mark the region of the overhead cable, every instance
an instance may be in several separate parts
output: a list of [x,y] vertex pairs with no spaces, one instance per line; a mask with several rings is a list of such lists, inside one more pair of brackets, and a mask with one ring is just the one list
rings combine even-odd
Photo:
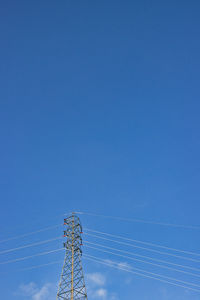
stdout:
[[[123,250],[120,250],[116,248],[110,247],[97,243],[90,242],[86,240],[84,240],[84,244],[90,244],[92,245],[101,247],[117,251],[134,256],[144,258],[161,263],[163,263],[174,266],[186,269],[192,270],[198,272],[200,272],[200,269],[198,268],[192,267],[185,265],[174,263],[165,260],[159,259],[157,259],[152,257],[139,254],[137,254],[134,252],[127,251]],[[196,273],[192,273],[190,274],[194,274]]]
[[8,260],[6,261],[0,262],[0,265],[6,264],[13,263],[20,261],[26,260],[34,257],[41,256],[57,252],[62,250],[66,248],[60,248],[58,249],[57,249],[49,251],[42,252],[34,254],[34,255],[22,257],[23,258],[17,258],[12,260]]
[[1,251],[0,254],[3,254],[19,250],[26,248],[32,247],[35,246],[44,244],[60,239],[62,239],[62,237],[58,237],[56,238],[50,239],[34,243],[28,244],[18,247],[14,248]]
[[60,227],[63,224],[58,224],[60,225],[48,226],[50,227],[45,227],[41,229],[27,233],[20,235],[15,236],[2,240],[0,240],[0,243],[6,242],[12,240],[13,240],[25,237],[36,234],[42,232],[56,228]]
[[159,248],[162,248],[167,250],[174,251],[191,255],[200,256],[200,254],[198,253],[178,249],[165,246],[153,243],[147,242],[142,241],[130,238],[129,238],[122,236],[112,234],[99,231],[90,229],[88,228],[86,228],[83,230],[96,233],[117,238],[142,244]]
[[[155,274],[150,272],[149,271],[149,275],[144,274],[136,271],[133,270],[135,269],[129,269],[119,264],[115,265],[108,263],[104,260],[98,258],[94,256],[84,254],[83,257],[88,260],[94,261],[103,265],[110,266],[108,267],[114,268],[120,270],[126,271],[126,272],[138,275],[144,277],[156,280],[162,282],[172,285],[180,287],[185,289],[192,290],[196,292],[200,293],[200,290],[195,288],[189,287],[185,285],[180,284],[173,282],[168,281],[164,279],[159,279],[161,278],[154,277]],[[151,276],[152,274],[153,276]]]
[[170,223],[157,222],[153,221],[146,220],[133,218],[128,218],[112,216],[108,215],[104,215],[92,213],[84,212],[76,212],[76,214],[86,215],[91,216],[99,217],[111,219],[122,221],[133,222],[144,223],[148,224],[164,226],[180,228],[187,229],[193,229],[200,230],[200,226],[190,225],[186,225]]
[[89,233],[83,233],[86,235],[94,237],[101,239],[110,241],[124,245],[130,246],[136,248],[142,249],[144,250],[153,252],[174,257],[181,259],[182,259],[186,260],[200,263],[200,260],[198,260],[186,257],[173,254],[165,252],[164,252],[157,250],[145,247],[138,246],[128,243],[120,241],[119,241],[104,237]]
[[[31,267],[23,268],[15,270],[12,270],[12,273],[15,272],[25,271],[39,268],[50,265],[64,262],[60,260],[56,260],[58,261],[54,261],[44,264],[36,265]],[[0,274],[10,273],[9,274],[9,276],[11,276],[10,274],[11,272],[9,271],[5,271],[7,272],[0,272]]]
[[[163,265],[158,264],[146,261],[132,257],[130,257],[126,255],[122,255],[115,252],[113,252],[99,248],[92,246],[90,246],[86,245],[86,248],[90,248],[95,250],[107,253],[118,256],[123,257],[130,260],[142,262],[142,263],[152,265],[158,267],[167,269],[178,272],[193,276],[198,277],[200,277],[200,275],[193,273],[178,269],[177,269]],[[124,253],[122,251],[114,248],[110,248],[112,249],[116,251]],[[103,247],[102,245],[101,247]],[[107,248],[106,246],[105,248]],[[107,247],[109,248],[111,247]]]

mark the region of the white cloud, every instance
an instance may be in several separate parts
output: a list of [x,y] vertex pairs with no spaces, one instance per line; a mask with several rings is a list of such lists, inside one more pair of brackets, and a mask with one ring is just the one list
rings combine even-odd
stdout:
[[119,262],[121,263],[116,263],[118,268],[121,269],[127,269],[125,270],[129,269],[132,269],[132,267],[126,262]]
[[86,277],[88,280],[90,282],[97,285],[102,286],[105,284],[106,280],[105,276],[103,274],[99,273],[95,272],[97,273],[90,273],[86,275]]
[[107,279],[105,275],[99,272],[96,272],[92,273],[86,274],[86,283],[88,295],[88,298],[92,300],[118,300],[118,297],[113,293],[108,290],[107,285],[108,284]]
[[17,294],[19,294],[24,297],[27,297],[32,300],[53,300],[55,297],[56,293],[54,290],[54,285],[53,285],[49,283],[44,284],[42,287],[38,287],[34,282],[31,282],[27,284],[21,284],[19,288]]
[[107,298],[107,294],[108,294],[107,290],[103,288],[99,288],[101,289],[97,289],[95,292],[95,295],[93,295],[101,299],[106,299]]
[[107,291],[104,286],[106,283],[106,279],[105,275],[99,272],[93,272],[95,273],[90,273],[86,274],[86,277],[88,296],[91,299],[96,299],[101,300],[99,299],[105,300],[107,297]]
[[104,259],[104,262],[108,264],[113,265],[115,262],[112,260],[108,259]]
[[107,259],[103,261],[105,262],[105,263],[115,267],[122,270],[128,270],[132,269],[131,265],[126,262],[118,262],[113,260]]
[[20,285],[19,290],[20,293],[25,295],[30,296],[34,294],[37,290],[36,284],[32,282],[28,283],[30,284],[24,284]]
[[45,285],[35,293],[32,297],[33,300],[44,300],[48,298],[49,298],[50,294],[50,284],[47,284]]

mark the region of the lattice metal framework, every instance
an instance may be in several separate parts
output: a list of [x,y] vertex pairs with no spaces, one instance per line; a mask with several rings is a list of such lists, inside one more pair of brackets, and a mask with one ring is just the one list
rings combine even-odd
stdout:
[[64,224],[66,228],[64,232],[64,235],[67,239],[64,245],[65,249],[66,247],[66,252],[59,287],[56,299],[73,300],[84,300],[88,299],[87,296],[81,260],[82,252],[81,248],[82,242],[81,233],[82,235],[82,227],[79,218],[74,214],[64,220]]

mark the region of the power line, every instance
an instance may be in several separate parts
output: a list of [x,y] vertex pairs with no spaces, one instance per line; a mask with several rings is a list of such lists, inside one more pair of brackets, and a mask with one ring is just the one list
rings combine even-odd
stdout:
[[153,252],[174,257],[179,258],[186,260],[193,261],[193,262],[197,262],[199,263],[200,261],[195,259],[185,257],[169,253],[160,251],[158,250],[148,248],[144,247],[138,246],[124,242],[115,240],[108,238],[107,238],[100,236],[88,233],[86,233],[84,234],[90,236],[95,237],[101,239],[110,241],[124,245],[130,246],[136,248],[142,249],[144,250]]
[[5,262],[0,262],[0,265],[12,263],[20,261],[29,259],[34,257],[41,256],[57,252],[62,250],[65,248],[61,248],[57,249],[49,251],[41,252],[30,256],[26,256],[24,257],[11,260],[3,261]]
[[[155,263],[150,262],[135,258],[127,256],[128,255],[123,255],[113,252],[106,250],[101,249],[96,247],[90,246],[86,246],[86,248],[89,248],[103,252],[118,256],[135,261],[137,261],[147,264],[171,270],[182,273],[198,277],[200,277],[200,275],[185,271],[181,270],[166,266],[157,264]],[[116,251],[122,252],[119,250],[113,249]]]
[[[134,271],[118,265],[112,265],[106,262],[105,261],[105,260],[100,259],[94,256],[84,254],[84,258],[88,260],[94,261],[94,262],[108,266],[116,269],[125,271],[129,273],[135,274],[140,276],[152,279],[165,283],[179,287],[186,289],[195,291],[196,292],[200,293],[200,290],[180,284],[172,282],[170,282],[166,280],[158,278],[148,275],[138,272]],[[148,272],[152,275],[154,275],[154,273]]]
[[[80,214],[85,215],[99,217],[107,218],[116,220],[132,222],[136,222],[143,223],[159,225],[166,226],[177,227],[191,229],[200,229],[200,226],[186,225],[175,224],[169,223],[156,222],[152,221],[138,219],[130,218],[117,217],[113,216],[97,214],[92,213],[80,212],[76,212],[76,214]],[[11,237],[6,239],[0,240],[0,244],[1,243],[16,239],[21,238],[32,235],[48,230],[53,229],[58,227],[63,224],[58,224],[53,226],[47,227],[45,227],[41,229],[23,234],[16,236]],[[200,255],[200,254],[190,253],[188,252],[189,254]],[[66,214],[62,215],[63,216],[69,215],[71,213]],[[173,249],[173,248],[171,249],[176,251],[178,249]],[[165,247],[163,246],[158,246],[161,247]],[[182,251],[180,250],[178,250],[178,251]]]
[[45,227],[41,229],[27,233],[20,235],[11,237],[7,239],[1,240],[0,239],[0,243],[6,242],[8,241],[17,239],[25,237],[36,234],[42,232],[52,229],[60,227],[60,226],[64,224],[60,224],[58,225],[51,226],[49,227]]
[[102,246],[101,244],[89,242],[88,241],[84,241],[84,243],[87,243],[98,246],[110,249],[117,251],[119,251],[127,254],[132,255],[137,257],[146,258],[150,260],[167,264],[174,266],[183,268],[195,271],[200,272],[200,269],[198,268],[188,266],[180,264],[174,263],[160,259],[153,258],[148,256],[145,256],[140,254],[136,254],[129,251],[122,250],[118,250],[115,248],[110,247],[106,246]]
[[29,244],[22,246],[10,249],[5,250],[0,252],[0,254],[3,254],[19,250],[26,248],[43,244],[53,241],[60,239],[62,239],[62,237],[59,237],[51,239],[38,242],[30,244]]
[[[19,272],[29,270],[35,269],[46,266],[58,263],[59,263],[63,262],[59,260],[60,261],[55,261],[44,264],[36,265],[31,267],[23,268],[15,270],[12,270],[12,274],[14,272]],[[9,273],[9,277],[11,272],[9,271],[5,271],[7,272],[1,272],[0,274],[2,274]]]
[[[9,238],[1,240],[0,239],[0,243],[6,242],[12,240],[24,237],[38,233],[44,231],[59,227],[60,225],[64,225],[62,224],[56,224],[58,225],[49,226],[51,227],[46,227],[39,229],[35,231],[33,231],[23,234],[17,236],[13,236]],[[68,213],[67,213],[60,215],[62,214],[57,215],[50,219],[54,219],[58,217],[63,217],[67,215],[69,215],[72,213],[70,212]],[[39,222],[35,221],[37,222],[34,222],[34,224]],[[22,227],[21,225],[20,227]]]
[[130,218],[118,217],[106,215],[97,214],[93,213],[81,212],[77,212],[75,213],[85,215],[92,216],[105,218],[112,219],[122,221],[132,222],[143,223],[155,225],[165,226],[172,227],[182,228],[187,229],[191,229],[200,230],[200,226],[186,225],[179,224],[167,223],[151,221],[140,219]]
[[198,253],[178,249],[165,246],[156,244],[154,243],[146,242],[129,238],[117,235],[112,234],[99,231],[95,230],[92,230],[88,228],[85,228],[85,231],[93,232],[96,233],[117,238],[130,241],[137,243],[141,243],[142,244],[151,246],[165,249],[178,252],[187,254],[191,255],[200,256],[200,254]]
[[[132,255],[137,257],[141,257],[149,259],[156,261],[174,265],[185,268],[190,268],[186,266],[180,265],[179,265],[161,260],[156,259],[149,257],[141,255],[135,254],[131,252],[121,250],[111,247],[106,246],[99,244],[93,243],[86,241],[84,242],[87,244],[89,244],[97,246],[104,248],[109,249],[123,253]],[[65,248],[60,248],[54,250],[38,253],[30,256],[26,256],[21,258],[17,258],[17,259],[0,262],[1,265],[20,261],[35,257],[44,255],[49,254],[63,250]],[[152,264],[160,267],[174,270],[180,272],[195,276],[200,277],[200,275],[189,272],[184,271],[169,267],[151,263],[145,261],[132,258],[129,259],[131,259],[140,261],[148,264]],[[99,250],[101,250],[101,249],[94,247],[87,246],[87,247],[92,248]],[[200,271],[200,270],[195,268],[191,268],[197,271]]]

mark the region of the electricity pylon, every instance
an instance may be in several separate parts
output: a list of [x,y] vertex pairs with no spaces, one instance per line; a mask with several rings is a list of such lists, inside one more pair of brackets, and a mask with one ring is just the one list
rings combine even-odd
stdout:
[[88,299],[87,296],[81,260],[82,252],[81,248],[82,242],[81,233],[82,235],[82,227],[79,219],[76,215],[72,214],[72,215],[65,219],[64,220],[64,224],[66,228],[64,232],[64,235],[67,239],[65,243],[64,242],[64,247],[66,250],[65,258],[58,290],[57,297],[56,299],[73,300],[84,300]]

